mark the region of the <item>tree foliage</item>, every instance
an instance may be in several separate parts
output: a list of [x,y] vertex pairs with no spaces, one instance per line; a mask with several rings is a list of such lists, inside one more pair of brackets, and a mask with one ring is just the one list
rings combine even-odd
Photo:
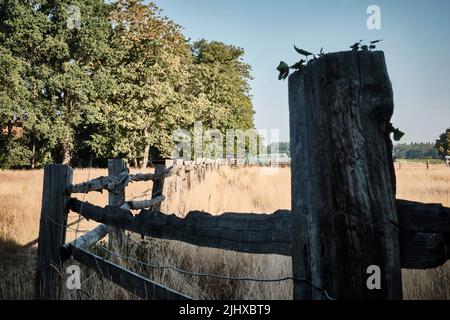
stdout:
[[[87,165],[93,159],[100,164],[106,158],[123,157],[146,166],[149,155],[170,156],[173,147],[172,132],[177,129],[191,129],[196,121],[202,121],[205,128],[230,129],[248,129],[254,127],[249,83],[251,68],[243,60],[244,50],[221,42],[202,40],[191,44],[184,36],[181,27],[165,16],[157,6],[138,0],[118,0],[112,3],[101,0],[32,0],[26,1],[0,0],[0,167],[35,167],[51,162],[70,163],[74,165]],[[76,5],[81,13],[79,28],[69,28],[70,11],[68,5]]]
[[450,156],[450,128],[448,129],[447,129],[445,133],[442,134],[436,142],[435,147],[437,150],[439,154],[442,159],[445,159],[445,157]]

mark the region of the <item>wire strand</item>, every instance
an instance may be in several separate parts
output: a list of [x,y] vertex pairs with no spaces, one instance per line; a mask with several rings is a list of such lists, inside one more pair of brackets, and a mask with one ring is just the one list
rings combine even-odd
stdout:
[[51,218],[49,217],[47,217],[45,218],[53,224],[59,227],[75,232],[83,233],[87,233],[91,231],[91,230],[76,229],[68,226],[66,225],[61,224],[57,222]]
[[287,277],[275,279],[260,279],[248,277],[233,277],[229,276],[219,275],[204,273],[195,273],[180,269],[176,267],[170,266],[164,266],[156,265],[144,262],[131,257],[120,255],[108,249],[102,245],[97,245],[104,251],[111,255],[121,259],[131,261],[150,268],[156,269],[171,270],[176,272],[182,274],[194,277],[204,277],[217,279],[231,281],[259,282],[262,283],[271,283],[289,281],[298,281],[303,282],[309,285],[315,289],[322,292],[328,300],[337,300],[332,298],[326,290],[316,285],[310,281],[306,279],[302,278],[297,278],[289,276]]
[[78,289],[77,292],[81,293],[87,297],[90,299],[88,300],[95,300],[93,301],[97,300],[89,294],[83,290],[82,289]]

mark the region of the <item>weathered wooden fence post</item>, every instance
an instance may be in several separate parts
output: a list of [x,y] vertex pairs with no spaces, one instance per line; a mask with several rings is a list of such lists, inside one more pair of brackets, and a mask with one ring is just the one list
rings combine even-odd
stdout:
[[[164,195],[165,196],[171,196],[165,192],[171,184],[173,182],[168,180],[173,178],[171,177],[163,179],[160,179],[153,181],[152,196],[153,199]],[[155,174],[158,174],[163,172],[174,165],[174,160],[162,159],[161,160],[157,160],[153,161],[153,163],[155,167]],[[161,203],[156,206],[155,207],[156,210],[160,211],[161,209]]]
[[[128,168],[125,160],[121,159],[110,159],[108,162],[108,176],[118,176],[125,172],[128,172]],[[109,235],[109,244],[110,248],[121,248],[124,242],[125,234],[123,230],[115,228],[111,228]],[[122,188],[109,193],[109,206],[120,207],[125,203],[125,190],[126,189]]]
[[67,216],[69,211],[68,206],[70,196],[67,192],[67,187],[72,184],[73,170],[69,166],[61,165],[46,165],[44,172],[44,180],[42,206],[40,224],[38,251],[38,261],[36,277],[35,296],[37,300],[56,300],[60,298],[62,282],[60,271],[61,264],[60,247],[64,244],[66,235]]
[[[393,93],[386,66],[383,52],[342,52],[327,55],[310,63],[305,69],[290,76],[289,87],[292,169],[293,250],[293,273],[296,278],[304,278],[311,282],[294,281],[294,299],[326,299],[325,291],[332,297],[338,299],[402,299],[402,288],[398,221],[395,198],[395,176],[392,159],[392,146],[387,128],[393,112]],[[370,290],[367,281],[375,285],[377,273],[371,280],[367,274],[369,266],[378,266],[381,271],[381,289]]]

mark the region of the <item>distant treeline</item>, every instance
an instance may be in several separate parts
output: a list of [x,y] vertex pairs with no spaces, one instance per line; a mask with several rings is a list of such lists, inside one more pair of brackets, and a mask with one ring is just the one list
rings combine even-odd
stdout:
[[397,159],[413,160],[422,159],[440,159],[442,158],[435,146],[435,144],[429,143],[413,143],[409,144],[399,144],[394,147],[394,157]]
[[[394,155],[396,159],[413,160],[422,160],[433,159],[440,160],[444,157],[438,152],[437,144],[429,143],[412,143],[410,144],[399,144],[394,147]],[[287,153],[290,157],[290,147],[289,142],[282,142],[278,144],[271,144],[268,149],[268,152]]]
[[290,149],[290,143],[288,142],[282,142],[278,143],[273,143],[268,146],[268,154],[279,153],[284,153],[288,155],[289,157],[291,156]]

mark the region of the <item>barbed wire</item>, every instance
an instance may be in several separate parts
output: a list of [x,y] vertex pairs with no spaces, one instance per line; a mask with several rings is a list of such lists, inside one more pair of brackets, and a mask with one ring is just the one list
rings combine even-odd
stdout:
[[81,283],[81,286],[85,285],[89,280],[93,279],[96,274],[95,272],[93,273],[85,280]]
[[81,289],[77,289],[76,292],[82,293],[84,295],[90,299],[88,300],[92,300],[94,301],[96,300],[93,296],[89,294],[85,291]]
[[323,294],[327,299],[332,301],[337,300],[330,296],[326,289],[320,288],[322,287],[316,285],[311,281],[307,279],[289,276],[281,278],[273,279],[263,279],[247,277],[234,277],[230,276],[220,275],[205,273],[197,273],[184,270],[176,267],[170,266],[164,266],[147,263],[131,257],[120,255],[99,244],[98,247],[99,247],[106,252],[111,255],[124,260],[131,261],[150,268],[154,269],[171,270],[176,272],[182,274],[194,277],[201,277],[212,278],[221,280],[250,282],[269,283],[281,282],[290,281],[297,281],[302,282],[307,284],[313,288],[323,293]]
[[[74,293],[81,293],[88,297],[91,300],[97,300],[80,288],[78,289],[74,290],[69,290],[68,292],[70,296],[73,296]],[[50,263],[49,266],[53,269],[63,282],[67,279],[63,276],[63,275],[60,270],[54,263]],[[79,285],[81,287],[84,285],[95,276],[96,273],[95,272]]]
[[[89,294],[85,291],[81,289],[76,289],[72,290],[67,291],[72,298],[74,294],[81,294],[85,295],[89,300],[98,300],[93,297],[93,296]],[[80,296],[81,295],[79,295],[78,299],[81,300],[82,300]]]
[[74,232],[83,233],[87,233],[91,231],[92,230],[86,230],[73,228],[67,225],[62,224],[57,222],[50,217],[46,217],[47,220],[53,224],[57,226]]

